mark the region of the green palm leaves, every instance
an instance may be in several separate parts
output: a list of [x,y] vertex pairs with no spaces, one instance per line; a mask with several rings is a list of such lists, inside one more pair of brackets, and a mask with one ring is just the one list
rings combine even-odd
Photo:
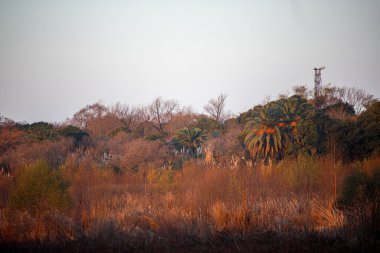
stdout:
[[202,152],[202,148],[201,145],[206,141],[207,135],[201,129],[197,128],[192,128],[190,129],[186,127],[177,132],[179,133],[172,139],[171,144],[177,152],[179,152],[184,155],[191,157],[197,157],[201,156]]
[[246,124],[245,129],[246,134],[244,140],[247,149],[252,157],[256,159],[259,158],[269,159],[271,157],[279,160],[283,158],[285,150],[289,142],[298,142],[297,131],[297,127],[302,119],[312,107],[309,107],[307,103],[303,99],[298,96],[294,96],[287,99],[282,99],[275,101],[273,101],[263,106],[256,106],[252,111],[251,116]]
[[271,113],[274,113],[269,108],[261,107],[256,109],[256,113],[252,119],[248,121],[245,128],[247,133],[244,140],[246,147],[250,153],[253,158],[261,157],[267,159],[270,157],[274,157],[279,159],[283,156],[283,152],[286,146],[286,137],[283,130],[283,124],[277,124],[277,120],[275,118]]
[[267,128],[259,130],[255,129],[251,131],[246,135],[245,140],[246,146],[250,153],[252,157],[262,157],[267,158],[270,156],[278,158],[282,157],[284,149],[286,145],[286,140],[282,134],[279,126],[274,128]]

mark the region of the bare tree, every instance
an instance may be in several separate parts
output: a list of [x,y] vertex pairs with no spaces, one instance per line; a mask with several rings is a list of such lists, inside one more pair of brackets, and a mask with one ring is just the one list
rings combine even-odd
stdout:
[[344,87],[339,89],[338,94],[339,98],[344,102],[346,102],[354,107],[356,113],[358,114],[362,112],[365,108],[369,106],[369,104],[373,101],[374,97],[373,95],[368,94],[363,90],[358,88],[352,87]]
[[159,97],[158,97],[148,106],[147,110],[149,117],[150,121],[152,122],[154,127],[162,134],[164,134],[164,124],[168,122],[178,111],[179,107],[178,103],[174,100],[166,100],[166,101]]
[[326,85],[325,85],[322,90],[322,98],[321,96],[323,106],[321,107],[326,107],[331,106],[340,102],[342,102],[341,98],[339,96],[340,88],[334,85],[331,85],[330,83]]
[[295,95],[297,95],[305,99],[308,99],[311,95],[312,91],[307,88],[307,86],[303,85],[297,85],[292,88]]
[[290,93],[288,91],[284,91],[278,94],[278,99],[287,99],[288,98]]
[[77,112],[73,115],[72,119],[69,120],[69,123],[75,126],[82,128],[86,128],[89,122],[98,118],[103,117],[108,113],[108,108],[103,105],[99,103],[94,103],[96,104],[88,105],[86,106]]
[[111,106],[110,112],[113,114],[129,129],[133,120],[136,118],[137,110],[136,108],[131,108],[126,104],[122,104],[118,102],[115,105]]
[[101,138],[109,134],[117,129],[120,129],[126,126],[124,124],[115,114],[109,113],[105,115],[105,116],[97,118],[93,120],[89,121],[86,127],[86,131],[93,137],[99,137]]
[[223,94],[221,94],[216,98],[218,99],[212,99],[204,106],[204,110],[214,119],[218,122],[222,122],[225,118],[224,110],[226,102],[227,95]]
[[150,121],[151,119],[149,111],[149,108],[145,106],[140,106],[135,108],[135,121],[139,123],[146,122]]

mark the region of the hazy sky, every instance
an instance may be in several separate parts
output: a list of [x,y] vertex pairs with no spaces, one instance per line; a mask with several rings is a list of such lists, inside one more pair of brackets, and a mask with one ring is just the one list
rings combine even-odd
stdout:
[[194,110],[200,112],[207,101],[221,93],[227,94],[227,108],[234,113],[239,113],[262,101],[270,94],[272,98],[298,84],[313,85],[314,66],[327,65],[322,75],[323,83],[360,87],[380,98],[380,0],[311,0],[307,1],[285,0],[232,0],[228,1],[206,0],[162,1],[158,0],[114,1],[56,0],[38,1],[0,0],[0,114],[18,121],[62,121],[87,104],[102,101],[107,105],[119,101],[134,105],[146,105],[158,96],[177,100],[183,105],[191,105]]

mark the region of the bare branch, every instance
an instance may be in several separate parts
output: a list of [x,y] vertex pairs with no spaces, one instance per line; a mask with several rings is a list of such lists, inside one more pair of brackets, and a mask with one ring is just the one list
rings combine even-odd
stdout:
[[214,119],[218,122],[222,122],[225,118],[224,110],[226,101],[227,95],[223,94],[221,94],[216,98],[218,99],[212,99],[204,106],[204,110]]
[[127,128],[129,128],[133,120],[135,119],[137,111],[136,108],[131,108],[126,104],[122,104],[118,102],[116,104],[111,107],[110,112],[114,114]]
[[159,97],[158,97],[148,106],[147,110],[154,127],[162,134],[164,133],[164,129],[163,128],[165,123],[166,123],[176,114],[179,109],[179,107],[178,103],[174,100],[168,100],[166,101]]
[[364,90],[358,88],[352,87],[342,87],[344,88],[340,88],[338,93],[339,99],[340,99],[344,102],[348,103],[354,107],[356,113],[358,114],[362,112],[370,103],[373,100],[374,96],[366,93]]
[[73,115],[72,119],[68,122],[73,125],[81,128],[85,128],[88,124],[89,122],[101,117],[105,116],[108,112],[108,108],[103,105],[99,103],[94,103],[96,104],[88,105],[86,106],[79,111]]

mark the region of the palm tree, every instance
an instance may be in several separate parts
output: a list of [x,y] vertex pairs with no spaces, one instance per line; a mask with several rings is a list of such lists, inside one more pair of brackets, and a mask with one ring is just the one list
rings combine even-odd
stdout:
[[307,101],[299,96],[295,95],[287,99],[282,99],[278,101],[278,105],[282,115],[281,123],[283,123],[283,129],[288,137],[290,141],[299,143],[299,141],[297,133],[297,129],[301,121],[306,118],[309,113],[313,111],[313,108],[311,104],[307,103]]
[[287,140],[283,130],[283,124],[279,123],[275,116],[278,113],[273,106],[257,107],[255,109],[254,117],[249,121],[247,123],[245,128],[247,133],[244,140],[246,147],[254,159],[262,157],[266,163],[270,157],[281,159],[283,155]]
[[190,129],[186,127],[178,131],[177,135],[172,139],[171,144],[174,148],[176,150],[187,156],[192,157],[199,157],[202,153],[202,149],[201,145],[206,141],[207,136],[205,132],[198,128],[192,128]]
[[299,96],[293,96],[286,99],[281,99],[277,101],[273,101],[263,106],[258,106],[252,109],[252,116],[248,121],[245,128],[246,134],[244,141],[247,148],[253,158],[256,159],[261,157],[267,162],[270,157],[281,159],[283,158],[285,149],[289,143],[299,143],[297,129],[301,120],[314,108]]

